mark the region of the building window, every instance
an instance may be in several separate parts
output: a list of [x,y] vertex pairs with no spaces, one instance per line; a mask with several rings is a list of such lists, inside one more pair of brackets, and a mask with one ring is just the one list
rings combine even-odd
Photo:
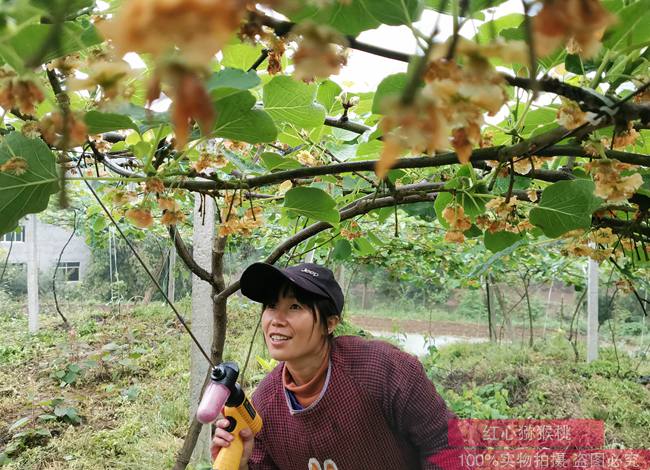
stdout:
[[25,242],[25,227],[21,225],[17,227],[14,231],[4,234],[0,240],[4,242]]
[[63,279],[67,281],[79,281],[80,266],[80,262],[60,262],[58,265],[59,271],[61,274]]

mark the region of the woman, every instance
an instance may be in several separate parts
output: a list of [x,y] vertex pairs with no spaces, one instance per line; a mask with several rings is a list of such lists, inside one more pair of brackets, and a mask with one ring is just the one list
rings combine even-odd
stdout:
[[[333,330],[339,322],[344,302],[343,293],[330,270],[310,262],[282,269],[265,263],[255,263],[245,270],[241,278],[241,290],[246,297],[263,304],[262,325],[265,341],[271,357],[282,362],[260,383],[251,399],[263,419],[263,430],[253,438],[250,432],[241,432],[245,447],[240,469],[313,470],[323,468],[347,470],[372,469],[416,469],[459,468],[448,448],[448,420],[455,418],[428,379],[418,359],[385,342],[350,336],[333,337]],[[218,420],[213,443],[213,456],[234,438],[225,429],[227,420]]]

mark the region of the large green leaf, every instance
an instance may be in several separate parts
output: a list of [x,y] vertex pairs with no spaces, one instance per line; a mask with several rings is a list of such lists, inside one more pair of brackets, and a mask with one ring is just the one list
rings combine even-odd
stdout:
[[106,113],[94,110],[91,110],[85,114],[84,119],[87,126],[89,134],[96,134],[118,130],[129,129],[138,130],[138,128],[132,120],[126,115],[114,113]]
[[381,24],[396,25],[409,24],[418,20],[421,13],[422,7],[420,0],[352,0],[346,4],[342,2],[333,2],[328,6],[324,8],[308,5],[297,11],[284,11],[293,21],[302,21],[308,19],[318,24],[327,24],[334,27],[344,34],[356,36],[363,31],[375,28]]
[[485,247],[493,253],[497,253],[509,247],[518,241],[524,239],[523,235],[506,231],[501,231],[493,233],[486,231],[484,235],[484,241]]
[[342,88],[336,83],[330,80],[325,80],[319,84],[316,100],[325,107],[328,114],[335,114],[333,112],[343,110],[340,102],[335,99],[342,93]]
[[230,67],[243,70],[248,70],[259,57],[263,50],[262,46],[255,46],[245,43],[237,43],[233,44],[229,44],[222,49],[223,58],[221,64],[226,67]]
[[47,208],[50,195],[58,191],[58,178],[55,165],[55,156],[41,139],[30,139],[17,132],[13,132],[5,137],[0,146],[0,165],[13,158],[18,157],[23,158],[27,164],[25,173],[18,175],[8,171],[0,172],[0,234],[12,230],[23,216],[27,214],[40,212]]
[[549,186],[543,191],[539,206],[530,211],[530,219],[531,223],[541,228],[546,236],[554,238],[574,229],[587,229],[591,226],[591,215],[600,205],[602,200],[593,195],[595,186],[592,180],[581,179],[568,181],[560,181]]
[[400,94],[406,86],[409,79],[407,73],[398,73],[385,77],[378,86],[372,102],[372,113],[377,114],[382,113],[382,102],[388,96],[392,96]]
[[513,13],[485,23],[480,26],[477,33],[474,37],[473,40],[480,43],[488,43],[496,39],[494,36],[498,36],[504,29],[513,28],[518,28],[523,23],[524,17],[521,13]]
[[215,104],[217,112],[217,121],[214,128],[215,136],[252,143],[271,142],[277,137],[277,130],[273,121],[267,113],[258,109],[253,109],[256,101],[254,96],[249,91],[243,91],[218,100]]
[[260,82],[260,78],[254,70],[246,72],[240,69],[226,68],[217,72],[210,76],[206,83],[206,88],[213,99],[219,99],[257,86]]
[[640,0],[625,7],[616,12],[619,23],[617,26],[612,28],[605,34],[603,44],[608,48],[623,48],[644,43],[650,40],[650,29],[648,25],[650,21],[650,1],[646,0]]
[[361,237],[353,240],[352,245],[357,252],[362,256],[366,256],[374,254],[377,250],[372,244],[366,237]]
[[337,225],[340,220],[340,215],[336,208],[336,203],[332,197],[326,192],[320,189],[311,187],[298,187],[290,190],[285,194],[284,203],[284,208],[292,213],[328,223],[332,225]]
[[288,122],[302,128],[309,129],[322,125],[326,116],[325,109],[321,104],[315,102],[316,86],[296,81],[287,76],[277,76],[264,86],[263,93],[264,108],[276,122]]
[[350,257],[352,251],[352,247],[350,243],[347,239],[342,239],[335,241],[334,248],[332,252],[332,258],[338,261],[342,261]]
[[449,223],[446,220],[442,215],[444,210],[454,199],[451,193],[447,192],[441,192],[436,195],[434,203],[434,208],[437,217],[442,226],[446,228],[450,227]]
[[297,161],[290,158],[285,158],[278,154],[271,152],[264,152],[260,157],[264,166],[270,171],[284,170],[288,170],[293,169],[302,168],[302,165]]
[[72,19],[76,17],[81,13],[83,13],[89,8],[94,6],[94,0],[32,0],[31,3],[35,6],[42,8],[50,17],[54,17],[60,12],[63,7],[66,19]]
[[[40,59],[40,63],[48,62],[56,58],[82,50],[102,42],[101,38],[92,24],[86,21],[82,25],[78,22],[69,21],[64,23],[59,34],[58,46],[53,41],[53,31],[54,25],[48,24],[32,24],[23,28],[5,42],[0,50],[0,55],[2,59],[17,70],[23,70],[25,61],[30,61],[36,58]],[[20,63],[16,63],[16,57],[20,59]]]

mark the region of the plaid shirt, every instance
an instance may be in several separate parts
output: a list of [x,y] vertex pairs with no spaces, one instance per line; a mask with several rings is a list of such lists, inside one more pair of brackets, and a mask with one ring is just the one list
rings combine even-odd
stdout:
[[322,463],[328,459],[334,462],[339,470],[374,470],[419,469],[432,470],[440,468],[431,462],[436,461],[443,469],[458,467],[443,465],[435,457],[444,455],[443,460],[453,459],[453,455],[441,451],[447,448],[447,420],[455,418],[426,376],[423,366],[418,359],[385,342],[368,340],[351,336],[335,337],[331,350],[328,376],[320,398],[308,408],[298,411],[292,409],[282,384],[282,370],[284,363],[279,364],[259,385],[252,398],[255,406],[263,420],[263,428],[255,438],[255,447],[248,466],[253,470],[309,470],[310,458]]

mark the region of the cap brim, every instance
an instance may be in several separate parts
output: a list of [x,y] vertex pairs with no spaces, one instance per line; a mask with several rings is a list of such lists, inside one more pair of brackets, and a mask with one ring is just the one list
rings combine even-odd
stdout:
[[240,281],[240,288],[243,295],[256,302],[263,303],[276,299],[279,290],[282,285],[287,282],[297,286],[302,289],[319,296],[328,297],[327,293],[317,286],[305,279],[289,275],[279,268],[273,265],[258,262],[251,265],[243,272]]

